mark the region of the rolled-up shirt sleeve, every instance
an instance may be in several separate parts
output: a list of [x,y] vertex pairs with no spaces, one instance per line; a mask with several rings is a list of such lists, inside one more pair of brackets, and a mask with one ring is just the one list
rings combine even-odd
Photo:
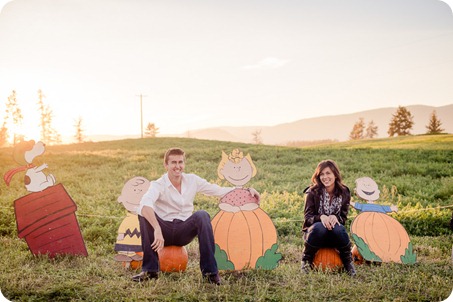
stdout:
[[196,175],[192,175],[196,180],[197,185],[198,189],[198,192],[209,196],[222,197],[226,194],[230,192],[235,188],[231,187],[222,187],[216,184],[209,183],[208,181]]
[[158,199],[160,195],[161,189],[161,185],[154,181],[150,183],[150,186],[148,190],[143,196],[140,202],[140,204],[137,210],[137,214],[141,215],[142,217],[142,210],[144,206],[148,206],[152,208],[154,208],[154,204]]

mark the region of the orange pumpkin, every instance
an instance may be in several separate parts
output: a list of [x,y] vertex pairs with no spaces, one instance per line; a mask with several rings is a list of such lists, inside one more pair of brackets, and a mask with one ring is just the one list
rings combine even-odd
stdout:
[[[410,242],[409,236],[403,226],[398,221],[386,214],[375,212],[361,212],[354,220],[351,225],[351,232],[362,239],[371,251],[375,254],[384,262],[391,262],[402,263],[401,256],[405,255],[405,252]],[[369,261],[373,259],[365,259]]]
[[336,249],[332,248],[322,248],[317,251],[317,252],[314,258],[313,263],[314,267],[323,270],[329,269],[330,270],[335,270],[343,266],[342,262],[340,258],[339,253]]
[[351,251],[354,263],[359,265],[364,263],[364,259],[361,254],[360,254],[358,249],[356,245],[354,245]]
[[[127,268],[135,270],[140,269],[142,266],[142,260],[133,260],[129,262],[122,262],[122,266],[125,268]],[[136,252],[136,254],[142,257],[143,257],[143,252]]]
[[185,271],[187,267],[188,259],[188,254],[186,248],[183,246],[166,246],[158,252],[160,270],[164,272],[178,272]]
[[221,249],[227,253],[228,258],[234,265],[235,270],[239,270],[249,268],[254,268],[259,257],[260,257],[277,242],[277,233],[274,224],[268,215],[260,208],[250,211],[227,212],[222,210],[213,218],[212,223],[215,242]]

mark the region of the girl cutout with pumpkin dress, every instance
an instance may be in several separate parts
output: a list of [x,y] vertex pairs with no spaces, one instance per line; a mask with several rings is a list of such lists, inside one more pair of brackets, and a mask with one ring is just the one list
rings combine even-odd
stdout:
[[243,187],[250,179],[256,175],[257,171],[249,153],[245,157],[239,149],[235,149],[228,155],[222,151],[222,159],[218,167],[218,177],[234,185],[235,189],[228,193],[220,199],[219,207],[220,211],[212,220],[216,249],[215,257],[220,270],[239,270],[249,268],[258,268],[271,269],[275,268],[281,258],[281,254],[275,252],[277,248],[277,233],[271,218],[259,207],[260,201],[251,195],[247,189]]
[[399,209],[394,205],[388,206],[373,203],[379,199],[380,192],[375,181],[369,177],[363,177],[356,180],[356,187],[355,191],[356,195],[368,203],[351,202],[352,207],[362,212],[353,220],[351,227],[351,233],[360,254],[366,261],[379,262],[415,263],[416,256],[412,249],[412,245],[405,229],[398,221],[385,213],[395,212]]

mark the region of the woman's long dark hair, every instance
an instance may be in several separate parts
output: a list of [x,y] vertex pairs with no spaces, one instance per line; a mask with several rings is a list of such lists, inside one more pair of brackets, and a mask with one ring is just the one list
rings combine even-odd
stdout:
[[333,160],[327,159],[329,160],[324,160],[319,163],[311,179],[311,189],[318,195],[320,195],[324,186],[320,179],[320,174],[325,168],[329,167],[333,173],[335,177],[334,195],[337,196],[343,195],[347,191],[347,187],[343,184],[341,174],[337,164]]

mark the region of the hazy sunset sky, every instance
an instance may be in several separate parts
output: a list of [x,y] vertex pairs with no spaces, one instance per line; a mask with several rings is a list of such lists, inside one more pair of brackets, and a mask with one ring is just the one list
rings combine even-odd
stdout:
[[3,6],[0,17],[0,124],[3,120],[5,103],[12,90],[16,91],[19,105],[24,112],[24,127],[29,139],[39,139],[37,121],[37,90],[41,88],[46,96],[44,101],[53,110],[55,127],[62,136],[74,136],[75,120],[81,116],[86,134],[140,135],[140,94],[144,94],[143,103],[144,125],[152,121],[160,130],[160,135],[173,134],[212,126],[270,126],[306,118],[349,113],[376,108],[418,104],[440,106],[453,103],[453,12],[446,2],[434,0],[163,0],[15,0],[0,2]]

